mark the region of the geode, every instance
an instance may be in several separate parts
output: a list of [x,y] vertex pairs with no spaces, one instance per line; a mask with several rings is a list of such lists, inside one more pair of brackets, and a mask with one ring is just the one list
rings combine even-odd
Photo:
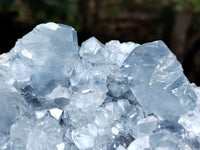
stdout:
[[77,43],[77,33],[72,27],[64,25],[52,23],[38,25],[29,33],[17,41],[13,49],[8,53],[0,55],[0,149],[3,150],[118,150],[196,150],[200,149],[200,88],[190,83],[183,73],[181,65],[177,60],[175,56],[162,41],[157,41],[140,45],[132,42],[122,43],[113,40],[105,44],[100,43],[94,36],[90,38],[81,44],[80,48]]

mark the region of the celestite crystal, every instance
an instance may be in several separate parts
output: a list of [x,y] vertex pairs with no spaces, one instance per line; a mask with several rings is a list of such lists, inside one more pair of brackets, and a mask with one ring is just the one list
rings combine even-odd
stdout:
[[157,41],[140,45],[132,42],[124,43],[117,41],[110,41],[104,45],[95,38],[92,37],[82,43],[81,47],[78,46],[76,31],[72,27],[53,23],[48,23],[39,25],[21,39],[19,39],[13,49],[8,53],[0,55],[0,150],[200,150],[200,89],[188,81],[184,74],[180,64],[172,53],[162,41]]

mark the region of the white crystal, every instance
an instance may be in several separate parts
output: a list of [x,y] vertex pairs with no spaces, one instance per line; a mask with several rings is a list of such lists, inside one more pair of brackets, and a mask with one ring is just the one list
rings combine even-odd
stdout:
[[188,132],[192,132],[195,135],[199,137],[200,137],[200,117],[199,113],[200,115],[200,111],[197,107],[194,111],[191,111],[184,115],[180,117],[180,120],[179,118],[178,123],[180,123]]
[[13,63],[11,69],[12,72],[20,79],[27,79],[25,80],[29,79],[30,75],[30,70],[26,65],[25,67],[25,63],[24,65],[21,60],[17,58],[16,58]]
[[26,149],[29,150],[33,150],[37,149],[44,150],[56,150],[58,144],[62,143],[63,140],[62,139],[63,133],[62,135],[61,129],[59,126],[58,122],[55,119],[48,117],[43,121],[40,121],[35,124],[31,130],[31,132],[29,133],[26,145]]
[[108,118],[106,116],[105,112],[101,111],[100,111],[96,113],[95,117],[94,122],[98,127],[102,128],[108,126],[109,122],[108,124]]
[[90,124],[89,123],[88,128],[89,133],[95,137],[98,135],[98,129],[96,125],[94,124]]
[[134,141],[129,145],[128,150],[144,150],[145,148],[149,148],[150,147],[149,142],[149,136],[147,136],[139,138]]
[[94,55],[99,51],[101,47],[101,43],[94,37],[91,37],[91,38],[84,42],[81,47],[79,52],[80,56],[84,56],[86,54],[90,54]]
[[56,144],[57,150],[64,150],[65,148],[65,144],[63,143],[61,143],[57,145]]
[[123,146],[119,145],[121,146],[118,146],[117,150],[126,150]]
[[55,119],[59,120],[63,112],[62,110],[57,108],[52,108],[54,109],[50,109],[50,113]]
[[42,110],[44,111],[36,111],[35,113],[38,119],[42,118],[46,113],[46,110]]
[[77,147],[82,150],[86,149],[91,148],[94,146],[94,137],[88,133],[82,133],[78,131],[74,130],[72,132],[72,138]]
[[118,135],[119,133],[118,129],[116,127],[112,127],[111,129],[113,134]]
[[52,22],[50,23],[48,23],[43,26],[45,27],[52,30],[56,30],[61,27],[57,24]]
[[26,49],[25,49],[21,51],[22,55],[28,58],[32,59],[32,54]]
[[53,91],[45,97],[52,99],[64,97],[62,98],[70,98],[71,96],[71,90],[66,88],[67,87],[64,87],[60,85],[59,85],[54,89],[53,90]]
[[87,93],[91,91],[91,89],[84,89],[86,90],[82,90],[83,95],[84,94]]
[[112,40],[110,41],[109,42],[105,44],[108,48],[108,49],[114,53],[116,52],[116,49],[120,49],[120,52],[129,54],[134,49],[140,45],[133,42],[121,43],[120,42],[116,40]]

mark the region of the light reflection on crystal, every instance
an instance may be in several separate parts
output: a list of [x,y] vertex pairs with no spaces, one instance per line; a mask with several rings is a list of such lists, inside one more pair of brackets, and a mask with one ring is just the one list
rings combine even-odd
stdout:
[[50,113],[52,116],[53,117],[58,120],[59,120],[63,112],[62,110],[57,108],[52,108],[54,109],[50,109]]

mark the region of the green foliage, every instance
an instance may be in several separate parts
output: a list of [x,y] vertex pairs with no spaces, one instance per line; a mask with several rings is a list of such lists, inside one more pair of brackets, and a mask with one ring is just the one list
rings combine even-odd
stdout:
[[71,25],[75,27],[77,28],[75,29],[79,29],[79,26],[77,26],[77,19],[76,19],[78,12],[78,8],[77,4],[78,0],[36,0],[38,1],[32,0],[26,0],[28,3],[30,7],[30,8],[33,12],[34,16],[33,20],[42,22],[46,22],[51,21],[58,22]]
[[[98,3],[99,7],[98,5],[99,10],[86,10],[85,11],[98,13],[102,15],[102,14],[107,18],[113,19],[117,16],[122,13],[130,13],[138,11],[143,14],[150,15],[155,15],[158,17],[163,18],[163,14],[162,10],[166,10],[172,11],[170,10],[180,11],[184,9],[194,9],[196,19],[193,20],[199,25],[200,7],[200,0],[99,0],[101,1],[95,0],[86,0],[88,1],[80,0],[0,0],[0,14],[7,14],[12,13],[16,14],[17,20],[22,22],[26,24],[37,24],[41,22],[47,22],[51,21],[66,24],[73,26],[78,30],[82,29],[81,28],[81,18],[83,18],[83,14],[80,13],[81,7],[80,2],[84,2],[93,3]],[[89,20],[92,18],[87,18]],[[94,12],[99,11],[101,12]]]
[[113,18],[117,16],[117,15],[125,12],[130,13],[130,12],[139,11],[145,13],[156,13],[160,11],[161,11],[162,8],[166,6],[166,4],[165,0],[161,1],[162,0],[102,0],[101,3],[101,9],[102,7],[108,18]]
[[[51,21],[66,24],[73,26],[78,30],[80,29],[80,25],[79,27],[77,16],[78,18],[78,4],[79,0],[17,0],[0,0],[0,13],[5,13],[14,12],[18,15],[16,16],[17,20],[19,20],[29,24],[37,24],[41,22],[47,22]],[[31,17],[28,22],[26,22],[27,14],[31,14]]]
[[200,0],[173,0],[173,1],[175,4],[175,9],[178,11],[183,10],[181,9],[193,8],[195,12],[200,12]]
[[123,7],[121,7],[121,5],[122,1],[120,0],[112,0],[110,1],[106,0],[102,0],[100,4],[102,8],[104,8],[106,16],[109,18],[113,18],[117,16],[120,12],[122,12]]

